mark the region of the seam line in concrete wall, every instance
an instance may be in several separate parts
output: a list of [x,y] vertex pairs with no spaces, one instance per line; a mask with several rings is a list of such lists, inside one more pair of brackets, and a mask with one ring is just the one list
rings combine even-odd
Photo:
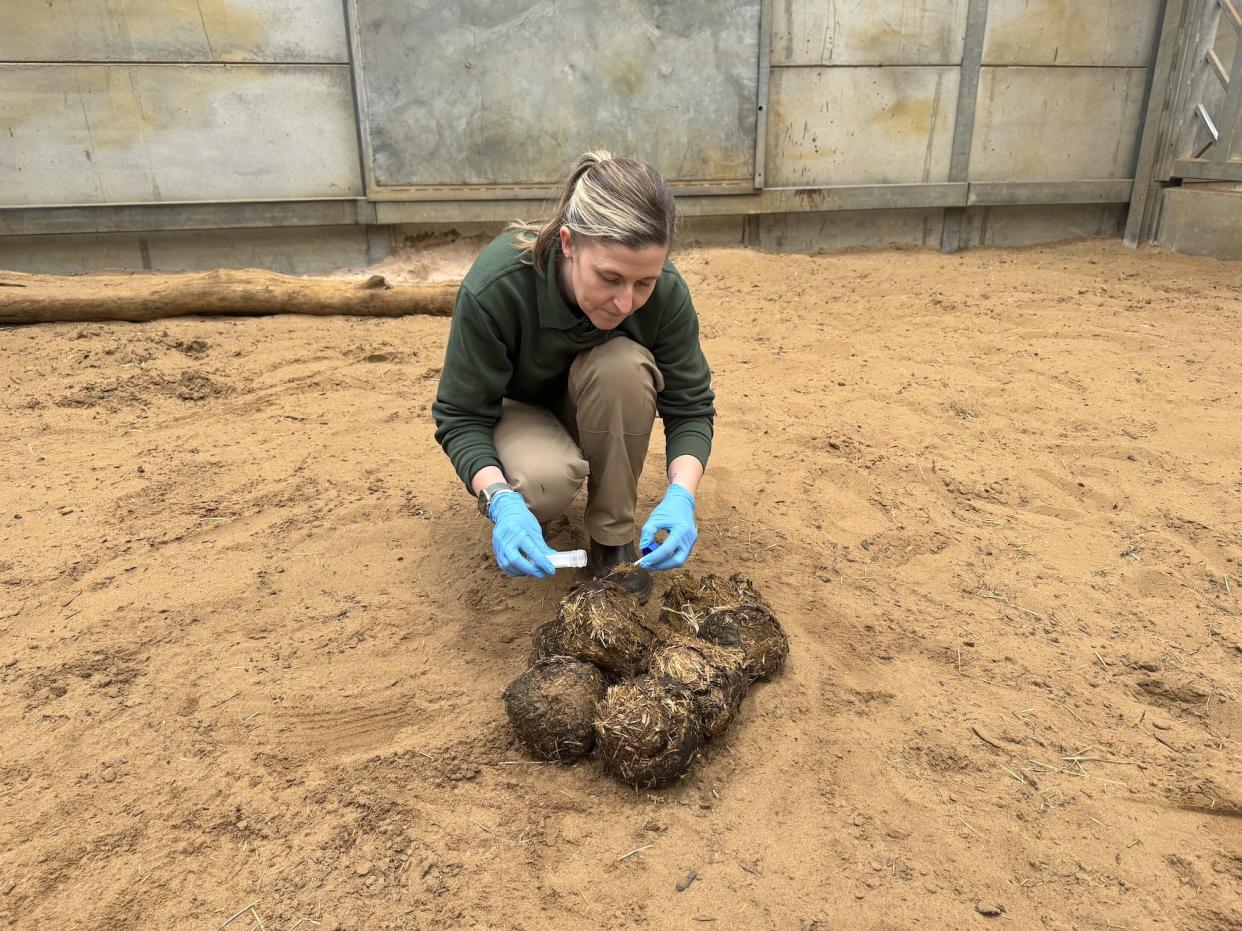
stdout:
[[[958,98],[950,163],[949,180],[953,182],[965,182],[969,176],[969,168],[982,67],[983,49],[986,37],[988,0],[970,0],[967,10],[966,28],[960,74]],[[960,246],[961,232],[965,217],[964,208],[946,209],[942,229],[941,251],[945,253],[955,252]]]
[[364,73],[365,60],[362,47],[361,24],[356,0],[343,0],[347,24],[347,38],[352,79],[355,90],[355,122],[358,128],[361,168],[364,182],[363,191],[369,196],[375,193],[378,187],[375,176],[371,135],[370,105]]
[[313,197],[269,198],[258,200],[251,198],[232,200],[125,201],[104,203],[48,204],[18,204],[0,205],[0,218],[6,214],[32,210],[105,210],[142,208],[157,209],[175,209],[183,207],[211,207],[216,206],[237,207],[249,204],[269,204],[338,203],[369,203],[365,198],[348,196],[344,197]]
[[266,67],[335,67],[348,66],[350,61],[272,61],[256,59],[246,59],[223,61],[211,59],[193,59],[181,60],[159,59],[102,59],[16,60],[0,59],[0,65],[35,66],[166,66],[182,67],[187,66],[209,67],[213,66],[222,67],[238,66],[251,67],[257,66]]
[[[773,65],[771,70],[797,70],[816,69],[823,70],[872,69],[910,70],[955,68],[959,66],[958,62],[906,64],[876,63],[822,64],[810,64],[806,63]],[[1008,62],[1001,64],[989,64],[983,61],[980,67],[994,69],[1014,69],[1018,68],[1065,71],[1076,70],[1126,70],[1145,71],[1149,69],[1144,65],[1079,64],[1019,63]]]
[[357,70],[354,66],[355,55],[354,32],[354,24],[351,19],[349,0],[341,0],[342,16],[343,16],[350,70],[350,82],[354,113],[353,120],[358,151],[360,184],[363,192],[370,191],[369,177],[367,166],[368,150],[363,134],[363,119],[364,105],[359,84]]
[[1143,122],[1140,131],[1140,145],[1135,168],[1135,182],[1123,240],[1131,247],[1137,246],[1139,239],[1149,237],[1154,231],[1150,226],[1153,204],[1152,195],[1159,183],[1154,176],[1164,134],[1168,131],[1168,122],[1175,90],[1173,83],[1174,66],[1178,57],[1179,31],[1186,12],[1186,0],[1167,0],[1162,4],[1145,101]]
[[[77,207],[8,207],[0,209],[0,236],[28,235],[354,224],[363,226],[420,223],[506,222],[530,206],[530,201],[373,202],[357,198],[311,200],[224,202],[185,204],[84,205]],[[678,199],[682,216],[752,216],[762,214],[963,207],[968,204],[1032,206],[1123,203],[1130,198],[1131,179],[1104,179],[1066,182],[930,183],[883,185],[853,185],[813,188],[768,188],[760,192],[725,197]]]
[[33,208],[7,208],[0,211],[0,237],[54,234],[89,234],[250,228],[349,225],[370,225],[375,223],[375,206],[359,198],[320,201],[246,202],[181,205],[144,204],[140,205]]
[[232,231],[279,230],[300,231],[308,228],[339,231],[357,231],[362,228],[360,224],[335,222],[330,222],[271,225],[265,224],[254,225],[250,224],[185,227],[140,228],[109,230],[92,230],[21,233],[0,233],[0,241],[6,236],[43,240],[69,235],[135,235],[171,233],[220,232]]
[[753,185],[755,189],[762,189],[765,184],[768,115],[770,100],[772,28],[773,17],[772,0],[761,0],[760,10],[758,72],[757,77],[757,103]]

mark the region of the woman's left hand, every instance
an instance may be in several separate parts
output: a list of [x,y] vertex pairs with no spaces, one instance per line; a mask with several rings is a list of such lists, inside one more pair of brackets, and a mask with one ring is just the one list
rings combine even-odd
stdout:
[[656,534],[662,531],[668,534],[660,545],[637,562],[637,566],[653,571],[661,571],[679,568],[685,564],[695,544],[698,534],[694,518],[695,498],[691,492],[679,484],[671,484],[662,501],[654,510],[642,529],[639,548],[646,550],[655,543]]

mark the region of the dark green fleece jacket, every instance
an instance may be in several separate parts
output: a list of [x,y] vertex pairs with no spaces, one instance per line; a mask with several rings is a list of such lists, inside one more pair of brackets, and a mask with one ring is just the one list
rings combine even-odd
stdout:
[[648,302],[613,331],[601,331],[565,303],[556,281],[556,249],[542,278],[525,262],[512,233],[504,233],[485,248],[467,274],[457,295],[440,382],[432,408],[437,438],[467,488],[476,472],[486,466],[501,466],[491,434],[500,416],[503,397],[552,407],[565,391],[569,367],[578,353],[622,334],[650,350],[666,384],[657,397],[657,409],[664,422],[667,460],[689,453],[706,465],[712,445],[714,408],[710,371],[699,342],[698,319],[683,279],[667,261]]

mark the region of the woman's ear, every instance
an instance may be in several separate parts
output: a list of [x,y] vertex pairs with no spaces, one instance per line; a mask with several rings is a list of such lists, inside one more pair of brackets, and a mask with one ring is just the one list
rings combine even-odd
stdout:
[[572,260],[573,256],[573,245],[572,234],[567,226],[562,225],[559,231],[559,235],[562,252],[566,258]]

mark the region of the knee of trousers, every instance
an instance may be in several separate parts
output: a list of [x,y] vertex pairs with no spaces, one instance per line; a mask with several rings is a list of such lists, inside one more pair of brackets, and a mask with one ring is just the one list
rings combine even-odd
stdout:
[[540,522],[546,522],[564,514],[585,480],[589,467],[585,460],[578,458],[558,461],[551,456],[541,460],[524,462],[504,462],[504,472],[515,489],[521,493],[529,508]]
[[654,412],[656,395],[663,386],[663,378],[650,351],[639,344],[625,337],[615,337],[601,345],[580,353],[571,366],[570,379],[578,394],[578,402],[580,407],[584,395],[601,401],[612,400]]

